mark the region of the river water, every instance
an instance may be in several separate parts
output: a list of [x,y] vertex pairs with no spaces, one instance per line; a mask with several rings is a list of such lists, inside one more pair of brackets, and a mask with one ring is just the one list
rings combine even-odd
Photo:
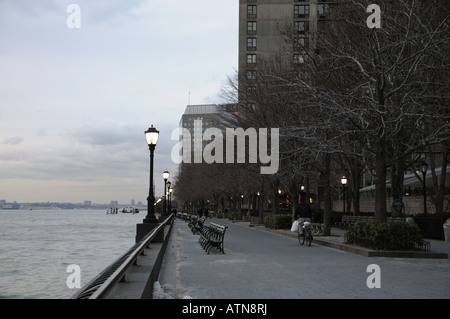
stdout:
[[0,299],[61,299],[69,298],[77,292],[77,288],[69,288],[66,281],[72,273],[67,267],[74,264],[79,266],[82,287],[134,245],[136,232],[136,224],[141,223],[145,217],[146,211],[138,214],[106,214],[106,210],[0,210]]

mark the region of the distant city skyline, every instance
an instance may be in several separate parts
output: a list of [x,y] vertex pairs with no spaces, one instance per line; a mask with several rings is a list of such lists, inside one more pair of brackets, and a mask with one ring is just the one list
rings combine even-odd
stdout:
[[0,200],[0,211],[5,210],[55,210],[102,210],[106,209],[108,213],[109,212],[120,209],[127,208],[134,208],[146,211],[147,207],[147,202],[144,203],[140,201],[136,202],[124,202],[112,201],[108,203],[95,203],[91,201],[87,201],[74,203],[68,202],[7,202],[3,200]]
[[[171,151],[177,141],[171,141],[171,132],[175,130],[187,104],[221,103],[220,93],[229,76],[236,72],[238,61],[238,1],[220,0],[167,1],[145,0],[118,1],[114,0],[62,0],[2,0],[0,5],[0,106],[2,115],[0,122],[0,198],[13,202],[82,202],[87,199],[97,203],[106,203],[114,199],[128,203],[132,198],[145,202],[149,186],[149,153],[143,132],[153,124],[161,133],[155,152],[155,194],[160,197],[163,192],[162,172],[167,168],[171,173],[171,181],[176,174],[178,165],[171,160]],[[70,4],[76,4],[79,9],[79,29],[72,19],[73,7],[68,11]]]

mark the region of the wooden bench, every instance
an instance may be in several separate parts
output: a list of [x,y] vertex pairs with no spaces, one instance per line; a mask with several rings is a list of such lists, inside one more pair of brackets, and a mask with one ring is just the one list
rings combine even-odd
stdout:
[[192,228],[195,224],[197,220],[197,217],[195,216],[189,216],[189,218],[185,221],[188,222],[188,225],[191,230]]
[[193,233],[194,234],[202,232],[203,227],[205,220],[205,218],[200,218],[194,217],[191,222],[188,224],[190,228]]
[[203,249],[209,254],[210,250],[214,247],[224,254],[224,238],[225,232],[228,227],[215,223],[211,222],[209,226],[203,226],[202,231],[198,234],[200,235],[199,242]]
[[178,215],[177,213],[177,218],[182,219],[180,220],[188,221],[190,216],[191,215],[189,215],[186,213],[179,213]]

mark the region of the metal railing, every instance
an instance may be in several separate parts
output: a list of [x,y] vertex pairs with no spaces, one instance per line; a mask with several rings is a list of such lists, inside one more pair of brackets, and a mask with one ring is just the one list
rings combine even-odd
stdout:
[[169,223],[172,222],[173,214],[171,215],[151,231],[141,240],[130,248],[125,254],[120,257],[86,285],[80,289],[77,293],[72,296],[71,299],[99,299],[104,298],[111,289],[119,282],[123,281],[127,272],[130,267],[136,264],[138,258],[158,234],[160,231],[164,231],[164,227]]

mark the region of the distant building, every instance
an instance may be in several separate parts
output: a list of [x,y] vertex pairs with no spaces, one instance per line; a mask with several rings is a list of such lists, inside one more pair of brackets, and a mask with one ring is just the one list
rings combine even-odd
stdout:
[[195,133],[202,133],[209,128],[217,128],[223,131],[228,127],[231,127],[233,122],[233,117],[232,115],[238,112],[237,104],[206,104],[202,105],[188,105],[185,110],[185,111],[180,120],[179,124],[180,128],[188,129],[191,141],[191,150],[194,150],[195,145],[203,146],[210,141],[199,140],[201,135]]
[[92,206],[92,201],[86,200],[84,202],[84,206]]
[[0,202],[0,209],[18,209],[20,208],[20,204],[16,202],[12,203],[7,203],[7,202],[3,200],[1,201]]

